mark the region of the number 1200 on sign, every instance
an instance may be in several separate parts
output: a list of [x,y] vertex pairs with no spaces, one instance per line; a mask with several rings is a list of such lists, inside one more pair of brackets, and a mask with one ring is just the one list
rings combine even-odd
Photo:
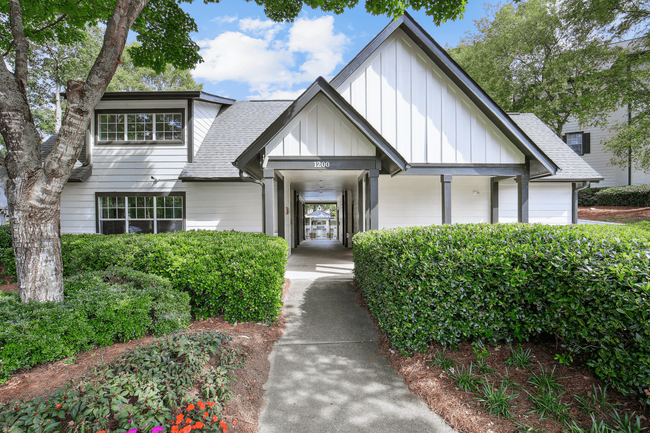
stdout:
[[314,161],[314,168],[329,168],[330,166],[330,162],[328,161]]

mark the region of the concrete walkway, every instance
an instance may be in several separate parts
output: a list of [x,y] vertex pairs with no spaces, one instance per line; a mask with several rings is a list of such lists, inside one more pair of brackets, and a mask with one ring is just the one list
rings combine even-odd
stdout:
[[450,433],[454,431],[412,393],[379,352],[375,327],[368,314],[358,303],[358,298],[352,282],[352,254],[334,241],[308,241],[293,251],[289,261],[286,277],[291,280],[290,291],[285,300],[288,326],[270,356],[271,366],[269,378],[265,386],[265,404],[260,419],[261,433],[318,432],[427,432]]

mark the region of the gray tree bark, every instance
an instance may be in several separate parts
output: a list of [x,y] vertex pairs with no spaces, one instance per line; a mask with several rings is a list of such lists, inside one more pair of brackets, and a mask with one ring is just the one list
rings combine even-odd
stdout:
[[54,148],[43,162],[41,155],[41,139],[35,125],[27,99],[26,86],[29,68],[28,63],[29,43],[24,33],[20,0],[9,0],[12,32],[16,52],[14,71],[9,71],[4,60],[0,61],[0,130],[6,145],[7,155],[0,163],[0,182],[7,196],[9,220],[12,224],[12,234],[21,301],[61,301],[63,297],[61,248],[59,228],[61,194],[82,148],[86,130],[94,110],[114,74],[125,46],[129,29],[150,0],[117,0],[111,20],[107,24],[103,46],[85,82],[69,81],[66,89],[67,105]]

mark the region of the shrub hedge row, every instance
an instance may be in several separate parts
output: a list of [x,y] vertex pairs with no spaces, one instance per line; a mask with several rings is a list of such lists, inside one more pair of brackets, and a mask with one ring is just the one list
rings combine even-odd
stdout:
[[173,288],[189,293],[193,315],[203,318],[224,314],[227,321],[271,321],[280,313],[282,290],[288,252],[288,244],[284,239],[260,234],[235,232],[189,231],[168,234],[153,234],[143,235],[131,234],[107,236],[101,235],[63,235],[62,240],[62,250],[64,275],[73,275],[81,272],[99,270],[114,266],[122,266],[167,278],[171,281]]
[[170,281],[164,278],[124,268],[113,268],[102,271],[82,274],[64,279],[64,303],[21,303],[17,293],[0,292],[0,379],[0,383],[5,382],[13,371],[40,363],[62,359],[97,346],[104,346],[141,337],[148,333],[159,336],[187,328],[190,320],[189,294],[172,289]]
[[650,185],[637,185],[618,187],[587,188],[578,193],[579,206],[636,206],[643,207],[650,206]]
[[491,225],[452,225],[373,231],[357,234],[354,239],[355,279],[379,325],[397,348],[407,351],[425,351],[433,340],[451,346],[465,340],[507,341],[527,339],[545,333],[555,335],[569,355],[579,353],[588,356],[587,366],[623,393],[650,400],[643,391],[650,389],[650,238],[646,231],[602,226],[554,226],[514,224]]

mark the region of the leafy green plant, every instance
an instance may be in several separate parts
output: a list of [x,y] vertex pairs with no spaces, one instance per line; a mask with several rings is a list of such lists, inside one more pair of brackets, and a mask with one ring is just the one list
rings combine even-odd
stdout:
[[98,272],[92,272],[66,278],[64,282],[65,299],[63,303],[21,303],[17,293],[0,292],[0,374],[0,382],[6,381],[14,370],[31,366],[39,363],[67,358],[72,361],[73,355],[97,346],[104,346],[141,337],[148,333],[160,336],[187,328],[190,321],[190,302],[188,294],[174,290],[167,279],[124,268],[113,268]]
[[562,353],[584,355],[584,365],[611,386],[625,395],[633,395],[647,404],[650,398],[644,391],[650,388],[650,264],[650,232],[632,227],[586,225],[568,226],[552,226],[536,224],[456,224],[439,226],[389,229],[359,233],[354,239],[355,280],[370,310],[397,350],[426,352],[432,339],[448,347],[464,341],[500,342],[528,340],[543,333],[555,335]]
[[477,361],[480,362],[485,361],[489,356],[489,352],[482,343],[482,342],[479,341],[477,342],[472,343],[472,349]]
[[579,204],[583,206],[638,206],[643,207],[650,206],[650,185],[647,184],[643,185],[638,185],[615,187],[588,188],[579,192],[578,195]]
[[532,356],[532,352],[530,348],[526,349],[522,348],[522,344],[519,344],[517,349],[513,349],[510,345],[510,355],[504,364],[511,366],[515,366],[521,369],[528,367],[530,365]]
[[519,396],[516,394],[508,393],[508,387],[502,384],[496,389],[496,384],[492,384],[487,381],[478,390],[478,395],[476,398],[484,407],[489,413],[498,417],[503,417],[509,419],[513,417],[510,409],[518,407],[511,404],[512,400]]
[[434,355],[430,363],[430,365],[444,370],[448,370],[457,364],[457,361],[453,360],[454,359],[449,358],[446,352],[446,348],[442,350],[438,350]]
[[472,364],[467,368],[463,365],[450,368],[449,376],[456,381],[457,386],[465,392],[474,391],[479,384],[483,383],[480,377],[474,374],[472,370],[473,366]]
[[589,392],[585,395],[579,395],[575,396],[579,408],[583,413],[588,414],[600,413],[604,415],[611,410],[615,410],[613,405],[609,401],[607,393],[607,385],[603,388],[599,385],[593,384],[593,392]]
[[482,374],[493,374],[494,370],[483,360],[482,361],[478,361],[472,364],[476,367],[476,369]]
[[641,423],[642,417],[641,415],[637,416],[634,412],[630,414],[626,412],[621,414],[615,409],[611,415],[613,431],[614,429],[616,432],[625,433],[641,433],[648,430],[648,428],[643,428]]
[[562,390],[565,388],[556,381],[559,379],[564,379],[563,377],[557,378],[555,374],[556,367],[554,366],[552,370],[549,368],[544,368],[538,361],[540,372],[538,373],[533,372],[531,376],[528,381],[528,383],[539,388],[541,390]]
[[[174,419],[176,409],[197,401],[192,392],[194,387],[204,392],[206,366],[213,358],[225,353],[232,359],[228,345],[230,337],[223,334],[208,332],[182,334],[158,339],[151,345],[132,350],[115,359],[109,364],[97,367],[94,373],[68,384],[47,398],[24,401],[14,401],[0,404],[0,425],[9,432],[47,431],[57,431],[66,425],[69,431],[90,432],[105,430],[111,425],[111,431],[125,431],[136,425],[140,431],[151,431],[153,427],[169,425]],[[217,379],[227,386],[234,363],[229,368],[208,370]],[[227,392],[217,396],[212,401],[217,415],[230,396]]]
[[558,393],[550,389],[539,389],[536,393],[530,393],[526,391],[534,407],[530,413],[536,413],[540,415],[540,419],[551,418],[557,422],[568,423],[572,417],[568,410],[567,406],[561,401],[561,398],[564,393]]
[[504,375],[498,374],[499,380],[500,378],[501,383],[509,387],[520,387],[518,383],[510,376],[508,368],[506,366],[505,370],[505,374]]
[[546,429],[537,427],[531,426],[527,424],[518,422],[519,421],[513,421],[517,428],[514,432],[515,433],[539,433],[547,431]]

